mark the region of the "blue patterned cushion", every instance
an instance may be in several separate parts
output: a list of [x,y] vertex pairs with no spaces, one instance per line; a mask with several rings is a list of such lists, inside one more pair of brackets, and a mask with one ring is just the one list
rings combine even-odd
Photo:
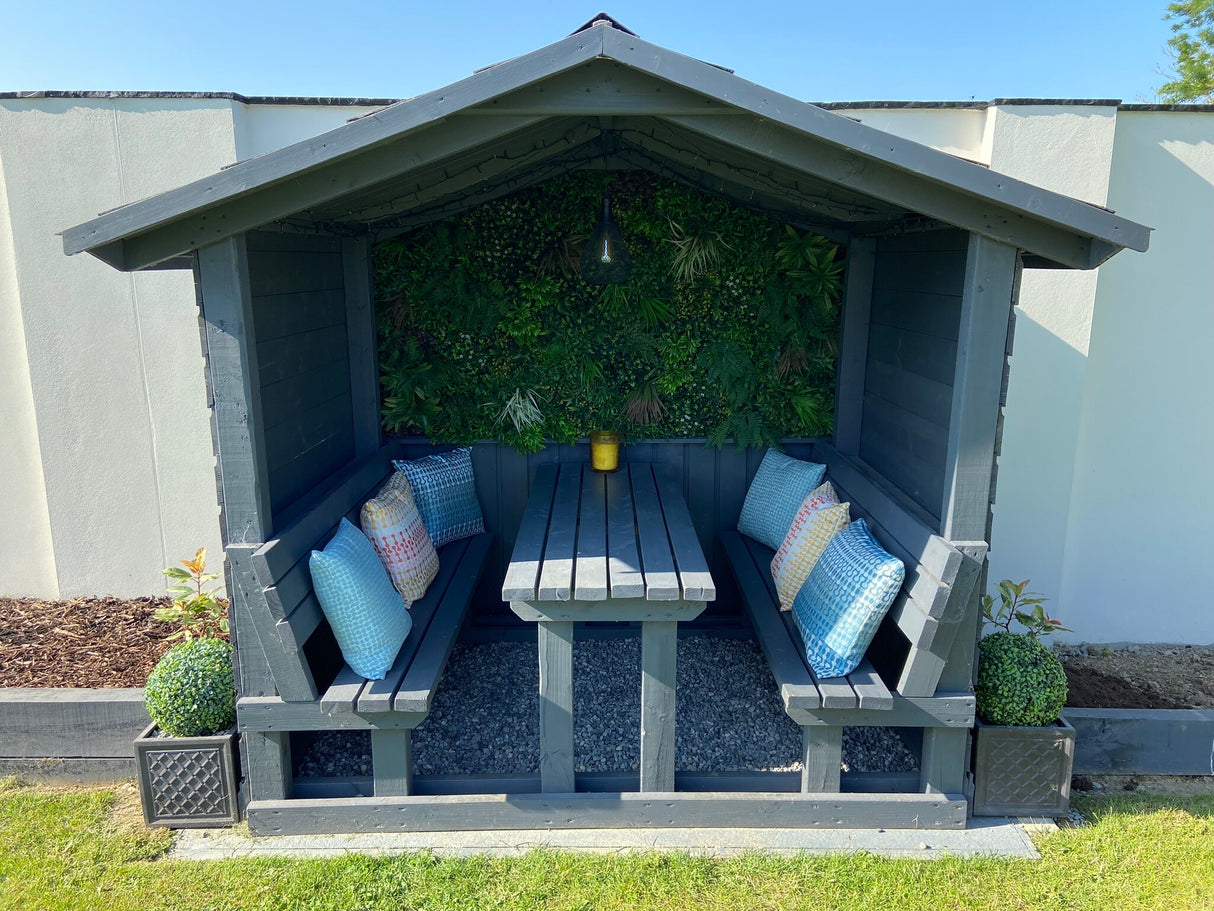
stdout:
[[407,476],[423,523],[435,547],[440,547],[451,541],[485,532],[482,513],[476,495],[470,448],[462,448],[409,461],[394,460],[393,465]]
[[311,552],[310,567],[314,590],[347,664],[356,673],[368,679],[383,679],[412,628],[412,620],[401,595],[396,591],[370,541],[351,523],[343,518],[337,532],[323,550]]
[[826,471],[826,465],[795,459],[773,450],[767,451],[748,489],[737,526],[739,532],[761,542],[774,550],[780,547],[800,506],[807,496],[821,484]]
[[808,662],[819,678],[849,674],[861,661],[879,625],[897,594],[904,578],[904,567],[901,561],[884,551],[872,536],[863,519],[857,519],[833,538],[796,596],[792,610],[805,647]]

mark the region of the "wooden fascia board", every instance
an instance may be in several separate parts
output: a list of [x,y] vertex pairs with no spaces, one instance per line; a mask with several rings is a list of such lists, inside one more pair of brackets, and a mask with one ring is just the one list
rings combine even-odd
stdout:
[[[978,165],[885,132],[768,89],[704,63],[613,30],[604,30],[604,55],[669,82],[725,101],[764,119],[849,153],[858,160],[878,163],[901,174],[903,183],[909,174],[933,186],[969,196],[1017,217],[1035,220],[1121,248],[1146,251],[1151,229],[1080,201],[985,169]],[[1092,268],[1090,255],[1068,264],[1080,268]],[[687,121],[696,119],[673,114],[671,119],[695,129]],[[981,225],[957,225],[985,234]],[[928,210],[916,209],[929,216],[944,217]],[[734,118],[715,118],[720,123],[732,123]],[[1052,250],[1033,250],[1051,257]],[[701,133],[706,122],[698,122]]]
[[[94,251],[137,234],[148,234],[181,218],[210,211],[220,219],[223,207],[253,191],[296,179],[320,165],[333,164],[393,142],[435,122],[477,106],[497,97],[601,56],[604,28],[596,28],[571,36],[532,53],[505,62],[446,87],[388,107],[323,134],[233,166],[211,176],[118,209],[62,232],[65,254]],[[126,271],[142,267],[133,261],[118,265],[116,257],[105,260]],[[208,243],[239,232],[238,228],[206,238]],[[184,246],[166,256],[186,251]],[[265,223],[277,216],[270,215],[259,223]]]
[[290,180],[254,188],[218,207],[194,210],[160,226],[121,239],[124,269],[139,270],[186,250],[195,249],[298,213],[317,203],[327,203],[353,191],[363,189],[419,167],[430,165],[471,145],[492,141],[540,122],[540,118],[459,118],[366,151],[352,161],[337,161],[309,169]]
[[1015,247],[1037,253],[1073,268],[1086,269],[1093,267],[1092,238],[1082,232],[1044,220],[989,199],[968,194],[946,184],[908,178],[907,171],[866,157],[849,149],[818,142],[806,142],[804,138],[774,122],[757,122],[734,118],[707,118],[673,117],[667,120],[690,131],[720,139],[753,153],[820,178]]

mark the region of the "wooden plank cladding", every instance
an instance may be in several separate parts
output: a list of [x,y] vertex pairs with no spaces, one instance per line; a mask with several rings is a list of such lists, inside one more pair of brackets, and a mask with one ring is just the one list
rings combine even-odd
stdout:
[[250,231],[247,242],[253,317],[256,330],[260,390],[271,510],[276,515],[354,456],[351,380],[342,246],[337,238]]
[[858,455],[902,489],[937,519],[943,492],[967,246],[965,232],[949,231],[884,238],[876,243],[868,332],[867,357]]

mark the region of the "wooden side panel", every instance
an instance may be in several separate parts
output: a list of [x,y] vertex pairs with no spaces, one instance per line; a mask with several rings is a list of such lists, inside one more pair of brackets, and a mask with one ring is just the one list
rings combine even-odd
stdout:
[[[840,448],[845,453],[858,454],[938,519],[948,439],[949,415],[966,256],[966,235],[962,232],[908,235],[877,241],[873,272],[861,425],[856,449]],[[853,439],[846,424],[843,440],[849,447]]]
[[379,365],[373,290],[371,244],[367,237],[359,238],[344,238],[341,242],[347,333],[348,357],[355,453],[361,457],[378,451],[381,441]]
[[848,246],[845,288],[842,311],[837,377],[835,430],[835,445],[842,452],[855,455],[859,452],[865,384],[865,366],[868,361],[868,351],[876,246],[871,238],[855,238]]
[[[373,440],[368,425],[369,401],[372,394],[378,408],[378,392],[369,385],[366,369],[375,370],[375,349],[369,340],[372,321],[366,259],[358,259],[356,245],[348,242],[344,256],[341,242],[334,238],[252,232],[248,256],[254,324],[257,330],[257,356],[265,364],[258,377],[265,405],[263,421],[271,507],[276,514],[356,455],[354,394],[359,402],[358,436],[362,451],[371,451]],[[351,367],[351,353],[367,361],[363,370]],[[354,314],[353,336],[347,332],[347,312]],[[378,418],[376,414],[373,442],[378,443]],[[346,281],[347,271],[353,283],[347,298]]]

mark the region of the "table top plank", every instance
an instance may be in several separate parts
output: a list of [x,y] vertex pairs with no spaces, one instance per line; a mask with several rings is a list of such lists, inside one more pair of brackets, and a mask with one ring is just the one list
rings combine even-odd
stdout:
[[538,600],[568,601],[572,593],[579,503],[581,490],[582,465],[578,463],[565,463],[560,466],[555,493],[552,503],[547,537],[539,580]]
[[654,472],[669,537],[683,592],[683,598],[687,600],[714,600],[716,596],[715,584],[712,577],[678,481],[665,466],[657,466]]
[[502,595],[503,600],[535,600],[537,593],[537,588],[551,506],[556,484],[557,467],[554,463],[538,466],[503,584]]
[[608,599],[607,552],[606,486],[604,476],[592,470],[583,470],[577,539],[577,554],[574,579],[574,599],[581,601],[601,601]]
[[647,600],[677,600],[683,597],[662,510],[651,465],[632,462],[629,467],[637,524],[637,531],[640,547]]
[[629,476],[626,468],[606,477],[608,553],[608,574],[612,598],[639,598],[645,596],[645,584],[641,569],[636,530],[636,523]]

